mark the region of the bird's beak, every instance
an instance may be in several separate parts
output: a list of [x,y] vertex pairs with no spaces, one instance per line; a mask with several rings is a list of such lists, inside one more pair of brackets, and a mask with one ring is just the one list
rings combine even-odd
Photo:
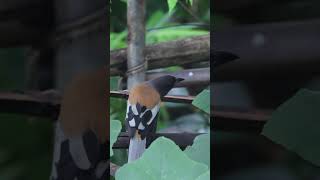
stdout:
[[176,83],[180,82],[184,80],[184,78],[176,78]]

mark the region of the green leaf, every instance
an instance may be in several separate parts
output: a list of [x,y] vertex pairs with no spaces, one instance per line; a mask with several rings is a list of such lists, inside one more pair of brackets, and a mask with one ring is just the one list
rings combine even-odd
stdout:
[[179,0],[167,0],[168,5],[169,9],[169,12],[172,12],[176,5],[178,1]]
[[192,105],[193,105],[207,113],[210,114],[210,90],[206,90],[206,89],[201,92],[201,93],[196,96],[192,103]]
[[127,32],[125,29],[125,31],[118,33],[111,32],[110,35],[110,50],[118,49],[123,48],[127,47],[126,46],[126,40]]
[[196,180],[210,180],[210,171],[207,171],[207,172],[198,177]]
[[119,169],[116,173],[116,180],[128,180],[126,179],[135,180],[147,179],[150,180],[176,180],[180,179],[187,180],[195,180],[208,171],[208,167],[204,164],[199,163],[190,159],[173,141],[164,137],[160,137],[152,143],[148,149],[144,153],[141,158],[131,163],[126,164]]
[[162,17],[163,19],[165,15],[162,11],[158,10],[159,11],[154,12],[148,20],[146,24],[147,29],[148,28],[152,28],[157,26],[158,24],[162,19]]
[[203,134],[196,137],[192,146],[188,146],[184,151],[188,157],[197,162],[206,164],[210,169],[210,135],[209,133],[207,134]]
[[117,120],[111,120],[110,137],[110,157],[113,156],[112,146],[114,146],[112,145],[116,142],[119,132],[120,134],[121,128],[121,122]]
[[109,80],[110,90],[114,91],[118,90],[118,83],[120,79],[120,76],[110,76]]
[[193,0],[189,0],[190,5],[192,6],[193,4]]
[[320,137],[320,113],[319,109],[320,105],[320,91],[312,91],[305,89],[303,89],[298,92],[291,98],[280,106],[272,115],[271,119],[267,122],[263,129],[262,134],[273,141],[300,155],[304,159],[310,161],[316,165],[320,166],[320,145],[319,141]]

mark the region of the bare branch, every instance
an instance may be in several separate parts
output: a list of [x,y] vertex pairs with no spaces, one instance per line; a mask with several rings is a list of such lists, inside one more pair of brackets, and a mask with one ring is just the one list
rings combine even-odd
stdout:
[[[145,48],[145,58],[148,65],[148,69],[154,69],[172,66],[177,65],[183,65],[192,63],[196,62],[207,61],[210,57],[210,34],[206,35],[200,36],[168,42],[150,45]],[[121,75],[126,71],[127,67],[126,63],[127,61],[127,49],[119,49],[111,52],[110,59],[110,75]]]
[[[166,96],[162,98],[162,101],[168,102],[183,103],[191,104],[194,98],[194,96]],[[130,92],[126,91],[110,91],[110,95],[111,97],[122,98],[127,99],[129,95],[127,94]]]
[[127,60],[128,58],[127,65],[128,69],[126,73],[127,73],[128,79],[127,85],[128,89],[141,82],[145,81],[145,74],[146,68],[144,51],[145,45],[145,4],[144,0],[128,0],[127,3],[128,4],[127,11],[128,36],[128,49]]
[[[163,136],[172,140],[181,148],[183,149],[190,145],[192,145],[194,140],[196,136],[201,135],[201,133],[157,133],[153,139],[152,138],[151,142],[158,138],[159,137]],[[129,138],[127,133],[123,133],[122,131],[118,137],[117,141],[114,143],[113,148],[116,149],[125,149],[129,147]]]

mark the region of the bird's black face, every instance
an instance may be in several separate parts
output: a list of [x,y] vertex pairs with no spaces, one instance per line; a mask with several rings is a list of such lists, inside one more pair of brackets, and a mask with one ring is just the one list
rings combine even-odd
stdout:
[[173,76],[168,75],[164,75],[166,76],[163,76],[150,80],[148,83],[157,90],[161,97],[165,96],[176,84],[176,83],[180,82],[184,80],[183,78],[177,78]]

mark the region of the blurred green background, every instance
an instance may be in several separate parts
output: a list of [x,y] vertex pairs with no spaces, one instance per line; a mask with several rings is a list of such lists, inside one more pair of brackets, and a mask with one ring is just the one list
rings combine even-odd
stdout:
[[[0,113],[0,119],[1,123],[0,128],[0,180],[25,180],[48,179],[50,171],[52,151],[52,124],[49,119],[32,117],[21,115]],[[25,74],[25,62],[26,54],[24,48],[16,48],[12,49],[0,49],[0,91],[9,91],[22,90],[26,89]]]
[[[253,38],[255,33],[259,33],[266,34],[265,39],[268,45],[262,46],[247,53],[239,54],[240,58],[239,61],[246,65],[237,68],[245,68],[250,66],[250,63],[244,61],[249,58],[251,63],[262,64],[264,63],[274,65],[274,69],[264,73],[264,76],[258,73],[244,79],[239,79],[236,72],[230,75],[231,79],[218,81],[214,79],[215,105],[226,107],[245,109],[256,108],[276,109],[282,103],[289,98],[299,89],[305,87],[312,78],[308,76],[302,76],[300,72],[308,72],[307,68],[300,66],[297,71],[286,72],[285,68],[284,69],[278,68],[283,61],[273,62],[268,61],[268,57],[281,52],[287,52],[288,48],[283,44],[277,46],[276,52],[269,52],[265,54],[267,47],[274,37],[272,33],[275,28],[273,23],[294,24],[309,22],[313,20],[318,20],[320,16],[320,5],[319,1],[311,0],[282,0],[278,1],[260,0],[241,0],[237,1],[229,0],[215,0],[212,15],[211,30],[218,31],[222,34],[225,32],[241,32],[240,27],[246,27],[248,31],[260,25],[264,25],[265,29],[251,33]],[[271,180],[316,180],[320,179],[320,168],[307,161],[304,160],[296,154],[274,143],[262,136],[256,133],[246,132],[233,132],[220,130],[212,133],[212,154],[213,158],[212,162],[214,169],[214,179],[219,180]],[[295,37],[299,37],[301,42],[308,42],[298,36],[306,34],[300,29],[293,26],[289,26],[289,30],[295,31]],[[251,40],[241,37],[236,37],[242,41],[235,43],[245,47],[249,46]],[[313,75],[317,80],[310,89],[317,89],[320,83],[319,71]],[[257,54],[260,52],[268,62],[265,62],[258,58],[251,58],[252,54]],[[281,77],[269,77],[276,72],[282,72],[282,70],[287,73]],[[225,44],[218,44],[213,40],[214,47],[229,46]],[[285,64],[287,69],[291,68],[289,59]],[[299,59],[301,64],[306,60],[311,57],[306,57],[306,59]],[[310,140],[310,142],[319,143],[317,139]],[[307,133],[308,129],[306,126],[305,131],[296,133]],[[246,57],[241,62],[241,55]],[[231,35],[225,38],[234,39]],[[313,39],[319,39],[319,36],[314,36]],[[289,37],[288,44],[292,43]],[[307,55],[315,57],[312,53]],[[222,41],[220,38],[220,43],[229,41]],[[233,50],[239,50],[236,46]],[[310,47],[304,47],[307,51]],[[303,103],[300,108],[304,108]],[[288,54],[292,54],[291,50]],[[261,70],[265,69],[261,66]]]

